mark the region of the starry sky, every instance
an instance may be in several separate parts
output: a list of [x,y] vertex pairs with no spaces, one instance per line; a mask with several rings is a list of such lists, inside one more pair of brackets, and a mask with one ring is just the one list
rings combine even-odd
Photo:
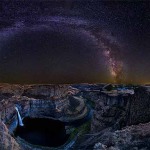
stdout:
[[74,0],[30,1],[28,0],[24,1],[14,0],[13,2],[5,1],[0,1],[0,82],[28,84],[33,83],[83,83],[136,83],[143,84],[150,83],[150,1],[108,1],[92,0],[82,1]]

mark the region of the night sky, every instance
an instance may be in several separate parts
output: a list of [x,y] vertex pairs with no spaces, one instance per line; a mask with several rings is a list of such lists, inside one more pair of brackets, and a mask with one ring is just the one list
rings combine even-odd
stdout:
[[150,83],[150,1],[110,1],[90,0],[84,1],[74,0],[32,1],[26,0],[28,1],[0,1],[0,82],[28,84],[31,83],[44,83],[95,83],[138,83],[143,84]]

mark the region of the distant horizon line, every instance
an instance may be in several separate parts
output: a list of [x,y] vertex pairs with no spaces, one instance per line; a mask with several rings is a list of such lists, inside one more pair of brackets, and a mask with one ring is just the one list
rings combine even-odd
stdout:
[[131,85],[129,84],[134,85],[150,85],[150,83],[120,83],[106,82],[92,82],[94,83],[90,82],[82,82],[78,83],[80,82],[74,83],[14,83],[4,82],[0,82],[0,85],[5,85],[3,84],[7,85],[5,84],[12,85],[69,85],[84,84],[105,84],[120,85]]

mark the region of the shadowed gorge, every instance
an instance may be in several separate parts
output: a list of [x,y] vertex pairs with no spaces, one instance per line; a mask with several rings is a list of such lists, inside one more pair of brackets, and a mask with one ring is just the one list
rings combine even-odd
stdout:
[[66,134],[65,127],[63,123],[59,121],[47,119],[38,118],[40,119],[33,118],[35,119],[28,118],[24,118],[23,123],[24,121],[24,126],[22,127],[18,126],[15,132],[15,136],[18,136],[22,138],[28,142],[35,145],[38,145],[50,147],[57,147],[63,144],[67,141],[68,136]]

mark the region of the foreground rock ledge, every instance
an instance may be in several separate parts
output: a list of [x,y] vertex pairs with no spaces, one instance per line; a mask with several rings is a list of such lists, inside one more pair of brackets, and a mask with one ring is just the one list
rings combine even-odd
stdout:
[[3,122],[0,122],[0,150],[21,150],[20,146],[19,145],[16,141],[8,132],[8,130],[6,126]]
[[74,146],[74,149],[83,150],[124,150],[149,150],[150,148],[150,123],[146,123],[144,124],[134,125],[126,127],[121,130],[116,130],[118,131],[113,132],[108,129],[106,129],[100,132],[93,134],[88,134],[84,136],[77,140]]

